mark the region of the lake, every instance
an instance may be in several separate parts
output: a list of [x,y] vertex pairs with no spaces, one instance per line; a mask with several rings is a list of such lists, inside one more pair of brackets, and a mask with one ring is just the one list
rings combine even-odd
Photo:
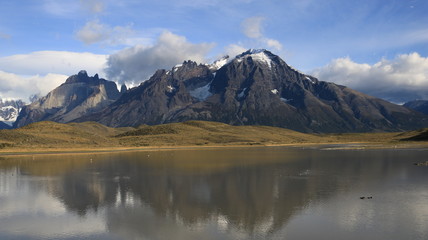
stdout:
[[414,166],[414,162],[428,161],[428,149],[341,150],[330,146],[315,148],[266,147],[126,152],[99,154],[55,155],[37,155],[25,157],[0,158],[0,239],[212,239],[373,239],[379,240],[428,239],[428,166]]

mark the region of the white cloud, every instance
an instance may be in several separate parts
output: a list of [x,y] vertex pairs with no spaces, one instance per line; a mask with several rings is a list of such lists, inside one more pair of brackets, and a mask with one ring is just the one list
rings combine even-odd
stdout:
[[242,30],[245,35],[250,38],[260,38],[263,36],[262,31],[262,24],[265,18],[263,17],[252,17],[245,19],[242,23]]
[[374,96],[398,103],[416,99],[428,99],[428,58],[421,56],[417,53],[398,55],[395,59],[391,60],[384,59],[372,65],[356,63],[352,61],[349,57],[336,59],[329,64],[313,71],[313,75],[324,81],[335,82]]
[[97,20],[93,20],[86,23],[84,27],[77,31],[76,36],[78,39],[86,44],[92,44],[102,42],[100,43],[105,43],[111,45],[115,45],[122,44],[126,43],[129,37],[135,33],[130,26],[118,26],[112,27],[108,25],[101,23]]
[[68,76],[64,75],[56,74],[49,74],[41,76],[37,75],[28,77],[24,77],[11,73],[0,71],[0,99],[21,99],[24,101],[28,102],[28,100],[31,95],[38,94],[42,96],[46,95],[47,93],[57,87],[64,82]]
[[263,33],[263,23],[265,19],[266,18],[262,17],[258,16],[259,17],[251,17],[244,20],[241,25],[241,29],[245,36],[249,38],[254,39],[257,43],[254,44],[259,45],[260,45],[264,47],[273,48],[276,50],[282,50],[282,44],[277,40],[265,37]]
[[280,50],[282,49],[282,45],[279,41],[272,39],[270,39],[266,38],[265,40],[267,45],[270,47],[277,49],[275,50]]
[[111,34],[112,31],[110,27],[106,25],[102,24],[101,24],[96,20],[94,21],[87,22],[85,26],[76,33],[77,38],[81,41],[87,44],[91,44],[102,41],[108,39]]
[[247,49],[239,45],[233,44],[229,45],[225,48],[225,50],[226,54],[230,56],[232,58],[246,51]]
[[108,78],[117,82],[130,84],[135,83],[139,83],[147,79],[158,69],[168,69],[185,60],[192,60],[200,63],[205,62],[207,53],[215,46],[211,43],[204,43],[196,44],[188,42],[186,38],[182,36],[176,35],[167,31],[160,35],[155,44],[151,46],[146,46],[138,45],[120,51],[111,55],[108,59],[106,71]]
[[76,74],[79,70],[86,70],[90,73],[98,73],[102,74],[106,62],[107,56],[103,55],[88,53],[83,53],[63,51],[40,51],[27,54],[23,54],[0,57],[0,70],[3,71],[12,73],[23,76],[45,75],[50,73],[70,75]]

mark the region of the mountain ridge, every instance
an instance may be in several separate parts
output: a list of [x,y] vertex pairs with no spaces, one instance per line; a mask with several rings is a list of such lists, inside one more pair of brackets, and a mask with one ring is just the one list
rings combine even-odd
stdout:
[[428,100],[413,100],[415,101],[411,101],[404,104],[403,106],[410,108],[414,110],[425,114],[428,115]]
[[[428,126],[428,117],[417,112],[359,92],[337,84],[321,81],[314,77],[302,73],[290,66],[278,56],[264,49],[251,49],[233,58],[225,57],[211,64],[201,64],[188,60],[168,70],[163,69],[157,70],[149,80],[142,82],[139,86],[129,89],[102,109],[86,113],[70,121],[82,122],[87,121],[95,121],[111,127],[122,127],[181,122],[192,120],[213,121],[236,125],[263,125],[281,127],[303,132],[352,132],[412,130]],[[69,82],[76,85],[74,77]]]

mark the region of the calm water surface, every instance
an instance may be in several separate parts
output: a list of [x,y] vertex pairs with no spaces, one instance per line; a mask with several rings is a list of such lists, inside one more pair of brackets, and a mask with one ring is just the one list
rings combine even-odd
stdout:
[[[64,156],[38,156],[8,159],[0,157],[0,239],[243,239],[374,239],[379,240],[428,239],[428,167],[413,166],[413,162],[428,161],[428,150],[343,150],[303,149],[277,147],[203,150],[177,150],[158,152],[144,152]],[[364,196],[373,199],[359,199]]]

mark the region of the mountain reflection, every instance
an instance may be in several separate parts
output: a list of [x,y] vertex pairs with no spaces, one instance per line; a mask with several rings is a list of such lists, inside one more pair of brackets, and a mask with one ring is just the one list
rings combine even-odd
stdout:
[[[168,238],[197,239],[201,237],[196,229],[222,229],[226,232],[244,232],[249,235],[266,236],[280,230],[294,214],[313,203],[332,196],[338,191],[345,191],[357,183],[382,174],[387,175],[396,173],[389,171],[387,162],[378,161],[364,166],[373,169],[373,175],[358,176],[361,166],[361,156],[354,154],[355,162],[348,158],[346,163],[340,158],[328,152],[314,154],[310,152],[295,154],[296,150],[282,151],[262,149],[229,150],[144,152],[86,156],[70,156],[65,159],[54,159],[54,157],[45,157],[41,160],[20,162],[21,174],[45,175],[56,176],[49,185],[48,191],[62,202],[68,210],[83,216],[90,211],[98,211],[102,206],[106,211],[106,224],[111,231],[127,237],[138,236],[146,236],[152,239],[162,239],[161,234]],[[341,177],[349,174],[356,177],[345,181]],[[233,237],[230,234],[226,236],[213,236],[213,239]],[[2,161],[2,168],[7,167],[7,161]],[[322,159],[334,159],[326,162]]]

